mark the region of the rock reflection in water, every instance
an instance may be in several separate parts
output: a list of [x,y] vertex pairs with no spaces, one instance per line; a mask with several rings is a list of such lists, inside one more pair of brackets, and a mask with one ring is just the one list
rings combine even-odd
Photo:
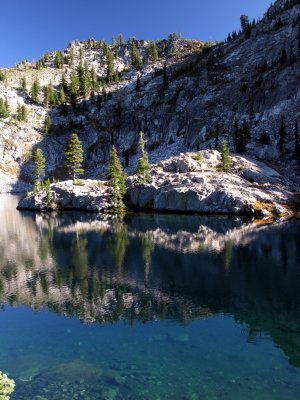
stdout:
[[2,304],[25,305],[36,308],[49,308],[60,314],[79,317],[83,322],[102,323],[121,320],[133,321],[138,320],[147,321],[159,318],[173,318],[185,323],[190,320],[220,313],[229,314],[249,325],[249,341],[257,332],[265,331],[271,334],[275,342],[284,349],[293,365],[300,366],[299,349],[300,274],[299,223],[280,222],[270,226],[239,218],[156,215],[129,216],[123,220],[115,217],[76,213],[65,213],[59,216],[15,212],[16,199],[9,202],[2,198],[2,206],[0,280],[0,299]]
[[[131,350],[136,347],[139,354],[151,346],[151,358],[159,357],[163,350],[178,363],[182,354],[190,351],[189,357],[193,357],[194,347],[183,349],[177,346],[214,346],[204,355],[202,351],[204,374],[207,367],[211,374],[217,373],[210,363],[219,361],[226,369],[227,362],[234,366],[240,356],[232,354],[227,358],[213,349],[226,346],[227,335],[219,334],[211,338],[212,331],[198,333],[200,343],[190,340],[196,321],[215,325],[222,321],[221,315],[235,320],[243,338],[235,337],[244,356],[256,359],[257,353],[244,348],[243,343],[261,343],[262,338],[270,337],[275,345],[282,349],[293,373],[300,365],[300,269],[299,222],[280,222],[270,225],[242,218],[159,215],[128,215],[123,219],[94,214],[66,213],[51,215],[19,212],[15,210],[17,198],[1,196],[0,252],[0,301],[3,306],[10,305],[16,310],[25,305],[36,310],[49,310],[61,316],[73,317],[92,327],[123,321],[128,324],[160,321],[160,325],[147,324],[147,332],[153,330],[146,342],[143,336],[139,337],[139,329],[134,328],[134,333],[126,338],[126,332],[122,330],[118,347],[118,361],[111,360],[109,335],[98,332],[89,345],[84,347],[79,329],[73,332],[69,327],[55,339],[56,328],[51,325],[36,338],[37,345],[27,344],[17,350],[9,347],[0,359],[7,371],[13,371],[18,381],[16,399],[25,399],[28,394],[44,396],[43,385],[49,389],[54,400],[65,389],[67,398],[87,389],[88,381],[99,382],[85,398],[111,398],[132,398],[134,389],[129,384],[132,374],[129,355],[136,356]],[[153,368],[145,368],[145,372],[135,372],[136,387],[145,398],[154,398],[151,389],[147,395],[144,389],[147,382],[158,381]],[[227,389],[227,378],[210,375],[211,385],[190,384],[201,394],[211,391],[214,395]],[[189,366],[182,364],[182,385],[187,385],[197,365],[196,358]],[[56,355],[51,347],[43,349],[44,355],[40,354],[41,348],[49,339],[46,335],[53,335],[60,352]],[[251,377],[254,386],[271,378],[260,371],[256,378]],[[98,357],[96,342],[98,335],[102,350],[106,355],[105,361]],[[54,382],[60,371],[66,371],[58,390]],[[161,372],[167,382],[170,370],[167,357],[165,368]],[[171,392],[163,385],[160,390],[160,396],[170,396]],[[22,341],[26,343],[33,333],[25,330]],[[166,328],[164,321],[177,321],[172,329]],[[80,369],[87,371],[84,378],[80,379]],[[118,329],[110,332],[117,341]],[[254,374],[249,363],[247,374]],[[276,382],[281,387],[286,377]],[[126,363],[122,371],[122,354]],[[83,334],[92,338],[91,332]],[[128,354],[124,342],[128,342]],[[213,386],[219,380],[219,388]],[[244,382],[248,379],[245,373]]]

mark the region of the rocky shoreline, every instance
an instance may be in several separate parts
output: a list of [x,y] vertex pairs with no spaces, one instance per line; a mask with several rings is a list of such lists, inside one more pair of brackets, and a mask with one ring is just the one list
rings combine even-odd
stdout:
[[[127,193],[125,201],[129,210],[160,212],[213,214],[233,214],[256,215],[264,217],[288,215],[290,212],[287,206],[292,195],[293,185],[275,170],[256,160],[240,156],[232,156],[232,171],[228,173],[221,172],[218,168],[220,161],[220,153],[215,150],[207,150],[199,152],[181,154],[152,166],[151,172],[152,184],[138,184],[134,175],[127,178]],[[111,206],[111,189],[106,181],[87,179],[81,181],[80,185],[74,185],[72,181],[65,181],[51,184],[49,196],[44,189],[37,193],[31,192],[19,202],[18,208],[23,209],[40,211],[63,210],[77,210],[93,212],[109,213]]]

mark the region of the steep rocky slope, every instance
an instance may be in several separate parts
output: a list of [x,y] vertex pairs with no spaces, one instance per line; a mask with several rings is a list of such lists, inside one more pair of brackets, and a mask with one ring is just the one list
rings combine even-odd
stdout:
[[[3,70],[5,78],[0,84],[0,97],[8,100],[12,116],[16,111],[19,103],[27,106],[29,113],[28,122],[18,122],[12,118],[0,119],[0,186],[2,191],[21,189],[15,185],[15,177],[19,175],[26,182],[32,182],[32,165],[30,159],[32,148],[39,145],[46,155],[48,175],[66,179],[64,168],[64,149],[71,131],[77,131],[84,145],[86,177],[102,179],[109,156],[111,145],[115,144],[129,173],[135,171],[138,154],[137,144],[139,131],[144,130],[151,161],[158,162],[185,151],[219,147],[223,138],[228,139],[234,151],[233,133],[235,120],[241,125],[245,120],[252,134],[245,151],[252,156],[270,162],[293,181],[297,190],[297,163],[295,159],[296,141],[295,126],[299,119],[300,94],[299,90],[300,70],[300,2],[296,0],[278,0],[251,30],[251,35],[244,31],[224,43],[214,44],[185,40],[173,35],[167,40],[157,41],[158,60],[153,61],[150,42],[132,39],[121,45],[107,46],[94,41],[72,42],[63,54],[64,62],[62,66],[55,66],[55,53],[50,53],[43,60],[44,66],[34,63],[23,62],[13,69]],[[72,73],[80,66],[80,58],[90,71],[94,68],[97,84],[90,94],[76,97],[76,106],[72,106],[68,94]],[[42,88],[50,84],[59,92],[62,86],[62,74],[66,81],[66,105],[50,107],[45,104]],[[108,83],[107,62],[107,49],[115,54],[113,83]],[[38,101],[34,102],[28,92],[37,77],[41,86]],[[141,56],[141,67],[132,68],[132,48],[135,44]],[[49,133],[45,135],[44,122],[46,115],[51,115],[52,125]],[[284,138],[280,138],[279,128],[282,117],[286,128]],[[27,82],[27,92],[20,90],[20,80],[25,77]],[[70,56],[73,51],[74,61],[70,64]]]

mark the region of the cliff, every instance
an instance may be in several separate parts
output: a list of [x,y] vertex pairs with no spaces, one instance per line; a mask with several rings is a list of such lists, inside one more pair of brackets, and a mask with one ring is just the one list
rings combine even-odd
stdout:
[[[242,125],[246,123],[249,133],[244,151],[253,158],[267,162],[293,182],[295,192],[299,190],[298,149],[298,137],[296,125],[299,120],[300,94],[299,90],[300,56],[300,2],[295,0],[286,1],[278,0],[251,29],[229,37],[223,43],[206,43],[194,40],[186,40],[174,35],[155,43],[158,57],[152,55],[153,42],[131,39],[127,43],[108,45],[92,40],[82,42],[74,41],[64,50],[62,63],[57,62],[57,52],[50,53],[37,63],[23,62],[11,69],[1,70],[5,77],[0,84],[0,98],[7,99],[12,117],[16,114],[18,105],[26,105],[28,112],[27,122],[16,121],[13,117],[0,119],[0,183],[2,191],[27,189],[28,185],[20,185],[20,180],[31,184],[33,167],[30,157],[35,147],[41,147],[47,159],[47,172],[49,176],[61,179],[67,178],[64,166],[64,148],[71,132],[77,131],[84,146],[86,178],[103,179],[110,153],[111,145],[115,144],[129,175],[135,171],[138,155],[138,132],[144,130],[151,162],[156,163],[189,151],[197,151],[209,148],[218,150],[224,137],[229,141],[232,152],[236,152],[237,138],[242,136]],[[72,102],[70,91],[72,76],[82,68],[87,70],[94,81],[85,93],[79,93]],[[65,86],[66,99],[62,106],[57,99],[51,107],[44,93],[49,84],[58,95]],[[38,78],[40,86],[37,101],[33,101],[31,90],[33,82]],[[49,133],[45,133],[44,122],[47,115],[51,116],[52,124]],[[140,55],[139,64],[134,66],[132,51],[134,46]],[[109,75],[109,51],[113,54],[112,68],[113,76]],[[281,136],[279,127],[283,120],[285,129]],[[19,88],[25,77],[26,89]]]

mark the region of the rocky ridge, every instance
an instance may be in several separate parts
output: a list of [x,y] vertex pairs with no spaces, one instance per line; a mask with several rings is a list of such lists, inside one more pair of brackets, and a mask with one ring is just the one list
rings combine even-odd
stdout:
[[[186,153],[176,157],[172,157],[153,166],[151,171],[152,183],[145,185],[138,184],[134,175],[127,178],[127,206],[132,209],[171,212],[228,214],[257,214],[267,217],[273,214],[281,215],[288,214],[287,206],[293,185],[274,170],[264,164],[248,158],[237,156],[232,158],[232,173],[225,173],[217,170],[221,160],[221,154],[215,150],[207,150],[194,153]],[[72,181],[67,181],[51,184],[50,199],[45,190],[30,194],[20,201],[18,208],[42,211],[60,209],[69,210],[67,209],[103,212],[110,212],[110,204],[111,190],[106,181],[84,180],[81,185],[74,185]]]
[[[0,84],[0,97],[7,99],[13,115],[19,103],[28,106],[29,113],[28,122],[18,122],[12,118],[0,119],[0,192],[28,190],[28,185],[32,185],[33,166],[31,159],[32,150],[39,146],[47,158],[47,174],[50,178],[67,179],[64,167],[64,150],[72,130],[78,133],[84,147],[86,178],[94,180],[103,179],[106,170],[112,143],[116,146],[129,176],[135,172],[138,156],[138,132],[143,129],[151,162],[156,165],[185,153],[209,148],[218,149],[223,139],[227,139],[233,152],[234,146],[232,134],[235,120],[240,124],[246,120],[252,135],[246,147],[246,154],[256,163],[264,161],[286,178],[285,187],[292,192],[300,191],[298,162],[295,153],[295,125],[299,120],[299,101],[298,85],[300,66],[299,34],[300,24],[300,3],[296,0],[278,0],[254,26],[249,37],[243,32],[223,43],[209,44],[194,40],[186,40],[171,34],[168,40],[156,41],[159,59],[154,62],[149,56],[150,42],[132,39],[121,45],[107,46],[111,51],[115,52],[114,69],[120,78],[117,82],[103,84],[99,90],[86,97],[78,97],[75,109],[67,100],[67,114],[58,106],[50,107],[45,105],[41,89],[38,102],[33,102],[28,90],[37,76],[42,88],[50,84],[59,92],[63,73],[68,84],[73,72],[79,68],[81,55],[88,68],[94,68],[97,79],[103,83],[107,72],[107,59],[103,47],[93,47],[90,41],[73,41],[62,54],[67,59],[73,50],[74,58],[72,67],[65,60],[62,69],[55,66],[55,52],[49,54],[41,69],[34,63],[23,62],[13,69],[2,70],[7,78]],[[232,176],[224,176],[225,182],[220,182],[220,173],[216,177],[205,175],[205,184],[199,170],[196,176],[179,175],[176,189],[166,189],[170,171],[164,171],[164,176],[155,178],[155,183],[149,188],[133,188],[129,181],[129,194],[133,205],[144,206],[146,193],[153,193],[146,208],[169,210],[168,202],[173,202],[173,194],[194,204],[188,207],[181,204],[180,208],[204,212],[212,205],[205,206],[203,199],[210,196],[215,188],[229,185],[243,188],[242,178],[260,186],[267,182],[258,182],[259,174],[252,172],[239,173],[235,183]],[[239,196],[234,194],[234,199],[229,205],[219,193],[209,198],[213,201],[225,201],[219,208],[218,212],[234,208],[240,213],[243,197],[250,198],[246,202],[253,204],[254,200],[264,198],[261,194],[246,192],[255,189],[253,184]],[[282,193],[272,186],[273,193],[266,195],[265,201],[286,202],[287,192]],[[134,43],[141,56],[141,67],[137,69],[132,67],[131,50]],[[285,120],[286,132],[282,153],[278,131],[282,115]],[[45,135],[43,123],[47,115],[51,115],[52,127],[49,133]],[[20,81],[24,76],[27,81],[27,92],[20,91]],[[204,192],[199,205],[197,190]],[[155,185],[160,182],[165,184],[160,191]]]

